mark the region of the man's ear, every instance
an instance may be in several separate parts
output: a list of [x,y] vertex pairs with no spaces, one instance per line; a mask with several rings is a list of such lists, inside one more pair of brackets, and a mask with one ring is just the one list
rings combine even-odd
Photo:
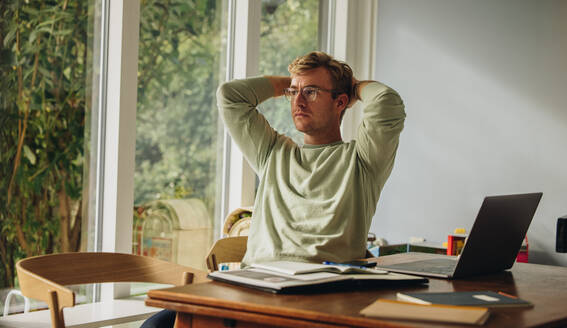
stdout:
[[347,94],[345,93],[344,93],[337,96],[336,101],[339,111],[340,112],[342,112],[347,106],[349,102],[349,98]]

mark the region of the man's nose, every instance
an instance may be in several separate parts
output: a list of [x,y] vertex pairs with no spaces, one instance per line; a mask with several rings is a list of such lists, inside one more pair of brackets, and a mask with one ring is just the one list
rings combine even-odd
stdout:
[[296,104],[296,105],[300,105],[305,106],[307,102],[306,98],[304,97],[302,92],[298,92],[294,100]]

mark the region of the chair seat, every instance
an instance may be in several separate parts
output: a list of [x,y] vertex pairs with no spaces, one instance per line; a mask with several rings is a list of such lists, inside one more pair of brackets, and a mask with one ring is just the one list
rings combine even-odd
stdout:
[[[63,309],[65,318],[66,327],[85,328],[115,325],[128,322],[143,320],[160,311],[160,308],[150,307],[145,305],[143,300],[114,300],[102,302],[77,305],[73,307]],[[50,310],[42,310],[19,314],[15,314],[0,318],[0,327],[37,328],[51,328]]]

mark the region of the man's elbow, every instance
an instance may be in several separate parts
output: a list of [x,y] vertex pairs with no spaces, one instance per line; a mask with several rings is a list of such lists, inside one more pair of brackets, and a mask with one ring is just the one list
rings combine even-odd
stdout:
[[226,99],[227,94],[230,94],[230,88],[231,90],[230,82],[222,82],[218,87],[216,91],[216,96],[217,100],[219,103],[220,104],[222,99],[223,100]]
[[237,89],[234,81],[228,81],[230,82],[225,82],[219,85],[216,92],[217,105],[219,110],[222,114],[223,111],[229,110],[235,106],[231,105],[240,103],[244,101],[241,96],[241,93]]

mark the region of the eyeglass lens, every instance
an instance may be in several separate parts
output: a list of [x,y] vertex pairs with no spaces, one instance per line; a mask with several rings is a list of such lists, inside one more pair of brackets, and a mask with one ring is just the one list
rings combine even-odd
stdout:
[[310,87],[306,87],[300,90],[293,88],[288,88],[284,89],[284,93],[286,97],[289,101],[292,101],[301,91],[301,94],[306,100],[310,102],[315,101],[316,98],[319,90],[316,88]]

